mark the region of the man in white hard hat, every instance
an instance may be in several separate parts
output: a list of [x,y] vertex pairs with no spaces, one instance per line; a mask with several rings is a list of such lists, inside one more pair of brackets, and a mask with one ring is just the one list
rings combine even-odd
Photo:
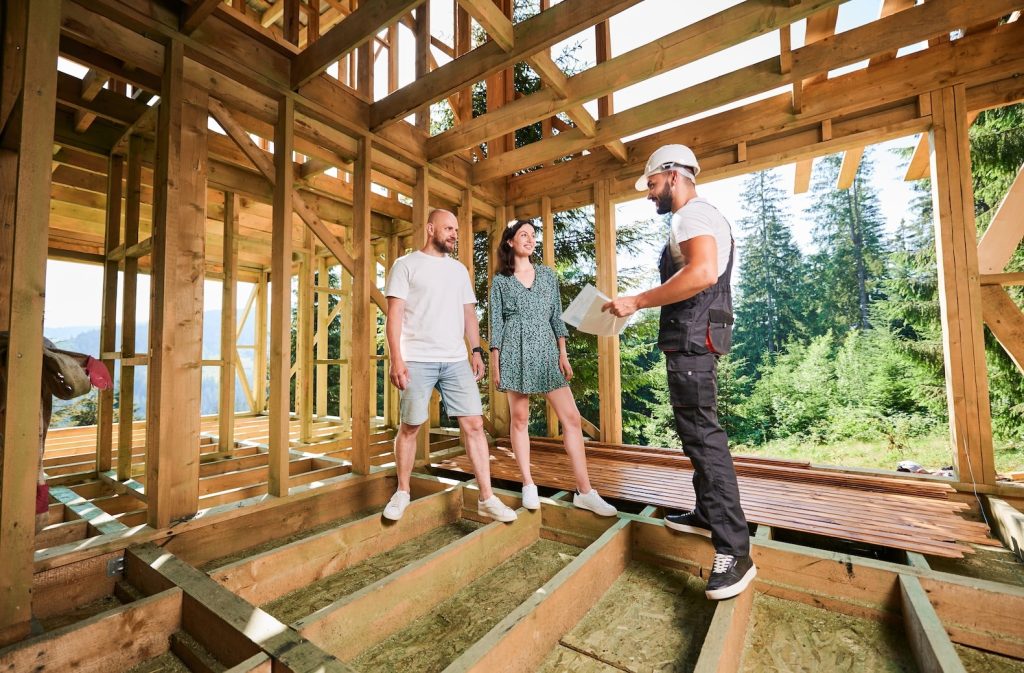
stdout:
[[707,598],[718,600],[738,595],[751,583],[757,571],[750,557],[749,533],[740,502],[734,466],[729,451],[727,437],[717,418],[717,358],[729,351],[732,335],[731,277],[734,249],[729,223],[713,205],[696,195],[695,181],[700,169],[694,153],[684,145],[665,145],[653,153],[636,185],[637,191],[647,191],[659,214],[671,214],[669,238],[660,261],[661,285],[634,296],[623,296],[603,306],[617,316],[628,316],[643,308],[661,307],[658,347],[665,353],[670,395],[677,429],[686,455],[691,459],[696,503],[694,510],[665,516],[666,527],[710,537],[716,552],[706,591]]

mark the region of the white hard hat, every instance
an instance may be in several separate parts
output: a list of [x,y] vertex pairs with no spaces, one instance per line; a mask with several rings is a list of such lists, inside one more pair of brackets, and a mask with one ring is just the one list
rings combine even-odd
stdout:
[[653,153],[648,160],[643,174],[636,180],[635,187],[637,191],[647,191],[647,179],[653,175],[673,169],[685,169],[695,179],[700,172],[700,168],[695,155],[689,147],[679,144],[663,145]]

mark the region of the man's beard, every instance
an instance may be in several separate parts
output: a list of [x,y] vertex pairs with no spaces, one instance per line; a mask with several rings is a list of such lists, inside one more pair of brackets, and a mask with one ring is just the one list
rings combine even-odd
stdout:
[[433,238],[432,241],[434,249],[443,254],[449,254],[453,252],[455,245],[444,238]]
[[663,188],[662,192],[656,195],[655,202],[657,214],[662,215],[667,214],[672,212],[672,198],[671,189],[667,183]]

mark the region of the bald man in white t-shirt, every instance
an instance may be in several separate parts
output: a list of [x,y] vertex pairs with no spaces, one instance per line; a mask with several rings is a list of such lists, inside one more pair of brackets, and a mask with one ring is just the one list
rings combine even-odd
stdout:
[[[433,389],[438,388],[448,417],[457,418],[480,489],[479,515],[510,523],[518,516],[492,493],[489,472],[489,449],[483,429],[481,400],[477,383],[485,373],[476,312],[476,300],[467,269],[450,256],[458,239],[458,219],[448,210],[435,210],[427,217],[425,246],[396,260],[388,276],[385,292],[388,301],[386,333],[390,357],[390,382],[400,390],[401,423],[395,441],[395,451],[398,488],[383,512],[384,518],[399,520],[410,502],[410,477],[414,465],[417,433],[428,418],[428,407]],[[471,364],[466,357],[466,341],[472,349]]]

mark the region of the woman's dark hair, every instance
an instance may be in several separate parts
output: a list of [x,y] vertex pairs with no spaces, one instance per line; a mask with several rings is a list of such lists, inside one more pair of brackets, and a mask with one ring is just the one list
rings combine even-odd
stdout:
[[[515,258],[513,250],[508,244],[523,226],[531,226],[536,233],[536,227],[532,220],[516,220],[507,226],[502,235],[498,249],[498,256],[497,273],[506,276],[512,276],[515,268]],[[530,260],[532,264],[533,259],[531,255]]]

